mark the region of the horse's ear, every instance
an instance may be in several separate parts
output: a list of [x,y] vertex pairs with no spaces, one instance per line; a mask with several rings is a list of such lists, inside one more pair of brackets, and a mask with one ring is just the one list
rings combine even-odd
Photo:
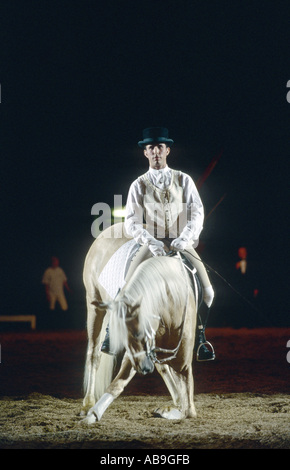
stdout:
[[133,302],[135,303],[131,304],[131,313],[132,313],[141,305],[142,297],[143,296],[139,296],[137,300]]

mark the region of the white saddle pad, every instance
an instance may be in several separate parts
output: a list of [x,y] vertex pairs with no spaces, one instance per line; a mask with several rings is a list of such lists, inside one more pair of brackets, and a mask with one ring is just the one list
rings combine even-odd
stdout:
[[134,239],[127,242],[116,251],[105,266],[99,277],[99,282],[105,289],[110,296],[114,299],[118,292],[120,288],[124,287],[125,281],[125,277],[130,263],[132,259],[140,248],[140,245],[136,243]]

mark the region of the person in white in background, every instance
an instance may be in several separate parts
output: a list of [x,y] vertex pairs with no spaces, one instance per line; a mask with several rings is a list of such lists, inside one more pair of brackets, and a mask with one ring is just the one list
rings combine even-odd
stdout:
[[69,293],[71,288],[69,288],[66,275],[62,268],[59,265],[59,259],[55,255],[52,259],[52,263],[50,267],[46,269],[43,275],[42,282],[45,286],[46,297],[48,301],[50,306],[50,310],[55,310],[56,301],[60,304],[61,309],[64,311],[68,310],[68,306],[64,291],[64,286]]
[[[194,248],[198,246],[200,234],[203,228],[204,214],[203,205],[196,187],[191,177],[183,172],[170,169],[167,164],[167,159],[174,141],[168,138],[168,129],[161,127],[152,127],[143,130],[143,140],[138,142],[139,147],[143,148],[144,154],[149,163],[149,170],[134,181],[130,187],[126,203],[125,230],[142,246],[133,260],[126,276],[127,281],[139,264],[150,256],[166,256],[166,250],[180,251],[197,271],[203,287],[203,300],[208,310],[214,300],[214,292],[206,270],[200,258]],[[197,342],[200,360],[211,360],[215,358],[214,348],[209,349],[206,345],[206,341],[203,326],[200,324]],[[105,338],[102,350],[107,353],[108,342]],[[145,220],[146,229],[143,224]]]

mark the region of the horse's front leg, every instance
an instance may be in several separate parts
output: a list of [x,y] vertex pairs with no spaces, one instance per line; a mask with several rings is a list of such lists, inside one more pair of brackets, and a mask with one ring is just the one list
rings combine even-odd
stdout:
[[191,367],[186,368],[182,373],[178,372],[166,364],[162,365],[156,363],[156,368],[162,377],[170,393],[176,408],[171,407],[159,408],[154,411],[154,415],[168,419],[179,419],[196,417],[196,412],[193,397],[193,376]]
[[81,415],[86,415],[88,410],[95,404],[95,394],[96,374],[101,360],[100,343],[100,337],[104,316],[104,311],[97,309],[87,298],[87,322],[88,344],[85,368],[84,381],[85,396],[83,401],[83,405],[81,411]]
[[192,368],[191,363],[182,373],[178,372],[174,371],[177,376],[184,382],[185,390],[185,394],[186,398],[183,403],[183,407],[184,413],[186,418],[195,418],[197,415],[194,403],[194,382]]
[[110,405],[123,391],[126,386],[132,379],[136,373],[136,370],[132,366],[127,354],[125,354],[121,367],[119,372],[115,378],[107,389],[106,392],[89,411],[86,418],[82,422],[89,424],[91,424],[97,421],[100,421],[103,415],[106,410]]

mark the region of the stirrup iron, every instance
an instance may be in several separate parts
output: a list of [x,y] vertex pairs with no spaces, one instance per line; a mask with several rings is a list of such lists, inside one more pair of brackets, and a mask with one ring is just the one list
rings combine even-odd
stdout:
[[[215,360],[215,353],[214,349],[212,345],[209,341],[206,340],[205,342],[199,344],[199,345],[196,352],[196,358],[197,362],[203,362]],[[208,358],[200,358],[200,350],[204,345],[211,354],[212,352],[212,357]]]

